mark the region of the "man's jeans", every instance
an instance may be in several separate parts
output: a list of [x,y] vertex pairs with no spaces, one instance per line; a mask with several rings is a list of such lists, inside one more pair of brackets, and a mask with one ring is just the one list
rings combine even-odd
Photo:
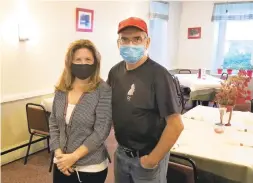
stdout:
[[122,149],[121,147],[118,147],[115,153],[114,158],[114,167],[115,183],[167,183],[167,178],[166,178],[169,159],[169,154],[165,156],[165,157],[159,164],[156,168],[152,169],[145,169],[141,166],[139,157],[133,158],[128,157]]

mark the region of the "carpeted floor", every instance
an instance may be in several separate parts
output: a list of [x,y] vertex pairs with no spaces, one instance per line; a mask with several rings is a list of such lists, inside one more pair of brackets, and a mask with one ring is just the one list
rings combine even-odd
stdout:
[[[1,168],[1,175],[2,179],[1,183],[52,183],[52,173],[49,173],[50,155],[47,151],[48,150],[45,150],[30,156],[29,157],[27,165],[23,164],[24,160],[19,160],[3,166]],[[113,159],[113,154],[117,145],[117,144],[114,137],[114,133],[113,130],[107,140],[107,143],[108,149],[112,159]],[[109,171],[107,177],[106,183],[114,183],[113,178],[114,180],[113,173],[113,164],[112,162],[109,166]]]

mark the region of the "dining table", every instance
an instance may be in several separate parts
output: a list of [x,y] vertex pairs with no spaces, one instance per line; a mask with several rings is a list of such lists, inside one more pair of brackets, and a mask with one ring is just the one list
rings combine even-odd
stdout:
[[[215,129],[220,122],[220,114],[218,108],[203,106],[199,105],[182,115],[182,120],[184,124],[184,129],[172,150],[173,153],[186,156],[194,160],[198,169],[202,171],[211,173],[213,175],[224,178],[229,182],[253,183],[253,113],[249,112],[233,111],[231,122],[232,126],[223,126],[224,133],[219,133],[215,132]],[[225,118],[228,118],[228,114],[225,114]]]
[[178,79],[181,86],[185,87],[190,89],[190,98],[191,100],[208,101],[213,101],[216,93],[221,88],[221,84],[222,80],[221,79],[208,74],[204,77],[199,79],[197,74],[175,74],[175,75]]

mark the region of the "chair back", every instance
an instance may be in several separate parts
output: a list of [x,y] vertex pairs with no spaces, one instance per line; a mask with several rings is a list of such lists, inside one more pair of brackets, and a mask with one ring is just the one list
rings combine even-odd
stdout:
[[190,166],[175,162],[170,161],[168,165],[167,178],[167,182],[170,183],[197,183],[197,169],[194,161],[189,158],[179,155],[171,153],[170,157],[174,159],[182,160],[190,164]]
[[173,76],[173,81],[175,85],[177,97],[179,99],[179,103],[181,107],[185,107],[183,106],[184,104],[184,99],[180,84],[180,83],[177,77],[173,75],[172,78]]
[[249,103],[244,103],[242,104],[237,104],[235,105],[233,110],[235,111],[250,112],[251,112],[252,108],[251,105],[253,104]]
[[228,74],[226,73],[222,73],[220,77],[221,80],[227,80],[228,78]]
[[181,69],[177,72],[180,74],[191,74],[191,70],[187,69]]
[[253,98],[251,101],[251,111],[253,114]]
[[26,106],[26,111],[28,126],[28,130],[30,134],[35,133],[43,134],[44,135],[48,135],[49,133],[49,124],[48,115],[45,109],[42,105],[31,103],[27,103]]

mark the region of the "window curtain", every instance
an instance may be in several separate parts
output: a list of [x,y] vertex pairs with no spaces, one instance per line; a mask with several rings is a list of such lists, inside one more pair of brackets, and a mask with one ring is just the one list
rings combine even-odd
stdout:
[[168,2],[150,1],[150,10],[149,31],[149,35],[151,39],[151,41],[149,49],[149,57],[165,67],[166,67],[168,60],[168,29],[169,9],[169,4]]
[[233,2],[231,3],[215,3],[214,6],[213,10],[212,21],[218,21],[237,20],[253,20],[253,2]]
[[158,1],[151,1],[150,6],[150,18],[153,19],[158,18],[156,19],[168,20],[169,18],[169,14],[168,10],[169,8],[169,4],[168,2]]

